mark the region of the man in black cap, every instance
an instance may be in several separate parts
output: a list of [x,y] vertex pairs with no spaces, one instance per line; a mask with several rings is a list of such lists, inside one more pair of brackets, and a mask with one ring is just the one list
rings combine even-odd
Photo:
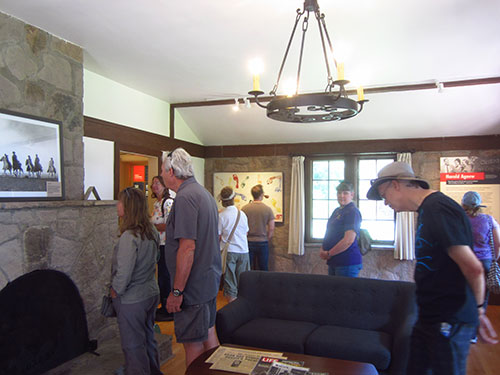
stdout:
[[428,182],[416,176],[410,165],[402,162],[393,162],[380,170],[378,178],[372,181],[366,197],[373,200],[382,200],[397,212],[408,211],[418,211],[418,219],[415,243],[416,261],[415,276],[418,311],[418,319],[412,332],[408,370],[409,375],[418,375],[430,373],[442,375],[447,374],[466,374],[466,362],[471,339],[475,334],[479,319],[479,333],[486,343],[497,343],[496,334],[485,314],[483,306],[485,285],[482,265],[477,259],[472,250],[473,240],[469,221],[464,211],[455,201],[438,191],[430,190]]

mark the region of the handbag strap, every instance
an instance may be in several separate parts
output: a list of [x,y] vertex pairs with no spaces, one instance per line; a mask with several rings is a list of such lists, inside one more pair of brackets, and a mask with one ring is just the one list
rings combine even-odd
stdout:
[[236,220],[234,225],[229,236],[225,245],[223,249],[223,251],[226,251],[233,236],[236,228],[238,224],[240,217],[240,211],[241,210],[237,209],[238,211]]
[[490,234],[489,239],[490,247],[492,255],[492,261],[494,261],[496,260],[494,248],[493,228],[493,223],[492,218],[489,214],[488,216],[490,225],[490,229],[489,234]]

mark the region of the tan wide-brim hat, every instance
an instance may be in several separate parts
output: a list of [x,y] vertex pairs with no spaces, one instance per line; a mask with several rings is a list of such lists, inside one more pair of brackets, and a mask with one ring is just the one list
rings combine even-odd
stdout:
[[378,174],[378,178],[371,181],[371,186],[367,194],[367,198],[371,200],[383,200],[378,191],[378,186],[385,182],[392,180],[403,180],[414,181],[420,185],[423,189],[429,189],[430,185],[427,181],[416,176],[413,170],[410,165],[404,162],[394,162],[389,164],[380,170]]

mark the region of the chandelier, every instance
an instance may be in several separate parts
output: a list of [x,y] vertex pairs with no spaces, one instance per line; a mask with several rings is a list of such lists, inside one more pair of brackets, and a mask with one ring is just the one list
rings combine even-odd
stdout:
[[[255,97],[256,104],[267,110],[267,116],[272,119],[285,122],[308,123],[344,120],[355,116],[361,112],[364,104],[369,100],[364,100],[364,95],[362,87],[357,89],[358,100],[349,99],[344,87],[350,82],[344,79],[344,70],[343,63],[338,63],[333,56],[333,47],[326,26],[324,13],[320,13],[317,0],[305,0],[303,10],[297,9],[297,14],[294,26],[281,64],[276,83],[270,93],[272,97],[268,105],[263,105],[259,100],[259,96],[265,93],[260,90],[259,75],[254,73],[253,90],[248,93]],[[311,11],[315,15],[318,25],[327,73],[327,84],[324,93],[304,94],[298,94],[305,37],[308,27]],[[297,73],[295,95],[289,96],[276,96],[287,57],[299,22],[303,16],[302,31],[302,36]],[[330,60],[332,59],[337,71],[337,79],[333,80],[330,68]],[[328,45],[331,57],[328,57],[325,38]]]

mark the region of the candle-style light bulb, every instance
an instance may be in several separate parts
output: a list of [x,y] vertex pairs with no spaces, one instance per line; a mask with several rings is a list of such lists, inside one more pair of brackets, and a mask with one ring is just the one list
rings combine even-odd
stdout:
[[337,80],[344,80],[344,63],[337,63]]
[[364,100],[364,90],[362,86],[359,86],[357,89],[357,93],[358,101],[360,101]]
[[253,75],[253,90],[256,91],[260,91],[260,75],[263,71],[263,63],[261,59],[260,58],[256,58],[249,61],[249,68],[251,72]]

